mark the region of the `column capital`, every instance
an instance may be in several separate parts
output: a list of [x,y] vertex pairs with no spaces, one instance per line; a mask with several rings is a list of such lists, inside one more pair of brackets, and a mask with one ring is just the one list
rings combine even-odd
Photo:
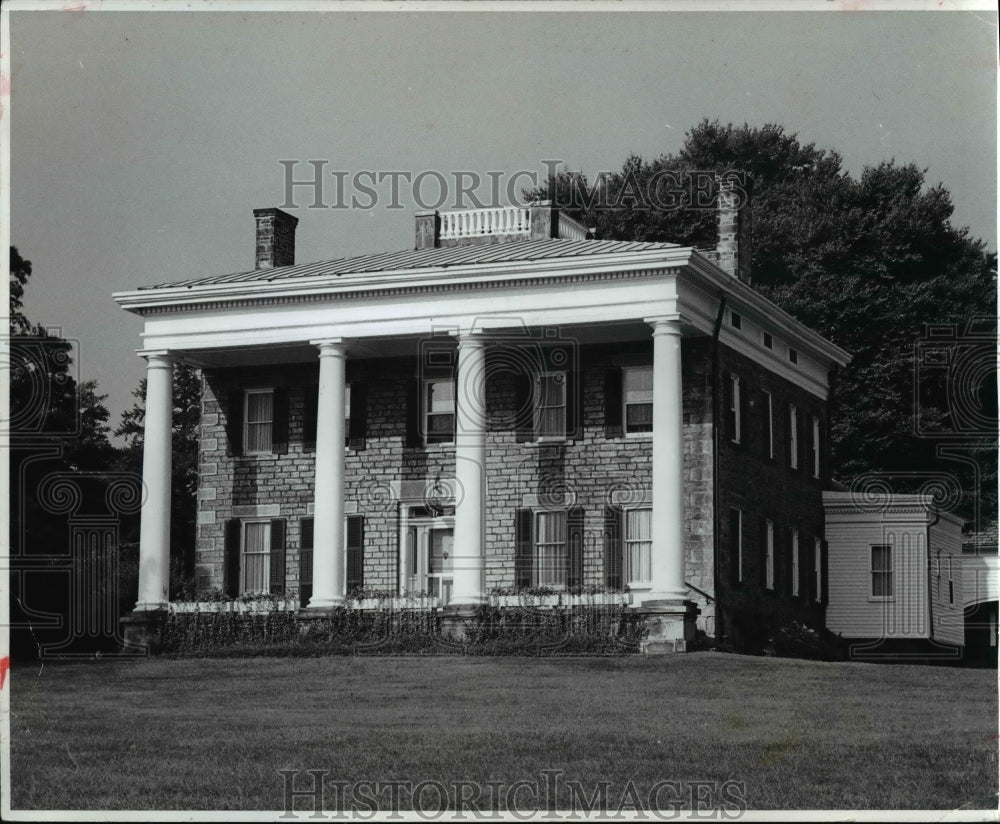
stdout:
[[321,357],[328,354],[335,354],[345,355],[347,344],[343,338],[337,337],[333,338],[327,338],[310,340],[310,344],[317,347]]
[[455,335],[459,348],[475,349],[485,347],[489,341],[482,333],[476,332],[466,332],[464,333],[455,333]]
[[175,358],[174,354],[168,350],[163,349],[157,350],[136,350],[138,356],[147,361],[147,368],[170,368],[174,365]]
[[653,335],[660,334],[670,334],[681,335],[681,321],[679,317],[662,316],[644,318],[644,322],[653,328]]

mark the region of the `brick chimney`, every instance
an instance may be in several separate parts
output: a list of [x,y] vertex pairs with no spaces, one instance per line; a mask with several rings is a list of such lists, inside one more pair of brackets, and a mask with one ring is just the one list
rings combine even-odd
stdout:
[[718,237],[716,249],[718,266],[731,276],[750,285],[751,240],[750,179],[744,175],[735,176],[730,174],[716,177],[718,189]]
[[256,226],[256,252],[255,269],[263,269],[295,265],[295,231],[298,222],[297,218],[277,208],[253,209]]

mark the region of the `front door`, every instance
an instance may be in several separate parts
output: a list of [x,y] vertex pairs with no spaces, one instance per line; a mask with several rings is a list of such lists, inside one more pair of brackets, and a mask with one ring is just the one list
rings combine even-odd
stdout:
[[415,595],[423,593],[440,599],[442,606],[450,601],[453,581],[453,528],[450,524],[451,519],[441,520],[414,521],[407,526],[401,578],[403,595]]
[[439,597],[442,605],[449,603],[451,595],[453,579],[453,528],[430,528],[429,533],[429,545],[427,578],[428,582],[427,591],[432,595]]

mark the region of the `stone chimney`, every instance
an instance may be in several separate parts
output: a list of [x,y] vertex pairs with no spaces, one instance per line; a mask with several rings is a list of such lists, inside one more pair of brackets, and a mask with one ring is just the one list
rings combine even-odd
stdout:
[[256,226],[256,252],[255,269],[263,269],[295,265],[295,231],[298,222],[297,218],[277,208],[253,209]]
[[749,285],[751,281],[750,271],[751,257],[751,228],[750,179],[744,175],[736,175],[716,176],[718,191],[718,237],[716,249],[718,266],[731,276]]
[[525,207],[498,207],[440,212],[436,211],[417,212],[415,223],[415,248],[420,249],[475,245],[487,245],[520,241],[558,239],[587,240],[591,235],[591,230],[564,214],[549,201],[542,201]]

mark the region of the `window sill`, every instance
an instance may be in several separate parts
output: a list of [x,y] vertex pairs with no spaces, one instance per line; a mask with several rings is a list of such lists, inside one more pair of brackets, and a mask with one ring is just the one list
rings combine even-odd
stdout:
[[521,445],[526,447],[539,448],[566,445],[575,443],[574,439],[566,438],[545,438],[522,442]]
[[652,440],[654,436],[654,432],[626,432],[624,436],[626,440],[636,440],[641,441]]
[[894,596],[869,596],[868,601],[872,603],[879,603],[894,602],[897,598]]

